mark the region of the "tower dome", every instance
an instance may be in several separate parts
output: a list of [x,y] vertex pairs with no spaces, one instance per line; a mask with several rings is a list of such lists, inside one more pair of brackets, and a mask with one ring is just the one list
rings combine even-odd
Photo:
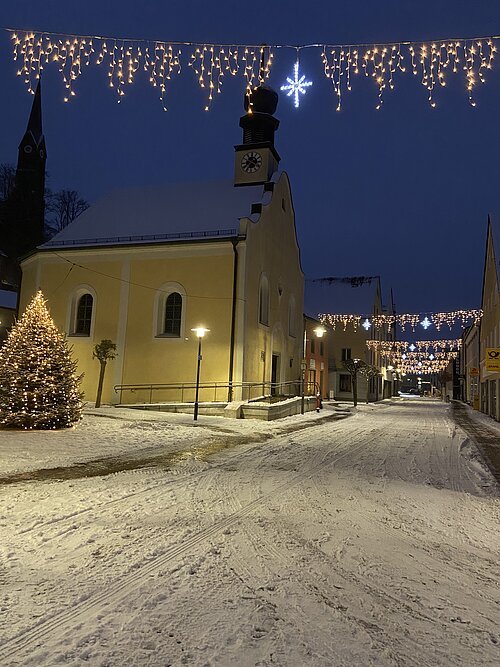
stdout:
[[250,98],[251,100],[252,112],[263,113],[271,115],[275,113],[278,103],[278,93],[268,86],[263,85],[256,88],[252,91],[251,96],[245,93],[244,102],[244,109],[248,112],[250,105]]

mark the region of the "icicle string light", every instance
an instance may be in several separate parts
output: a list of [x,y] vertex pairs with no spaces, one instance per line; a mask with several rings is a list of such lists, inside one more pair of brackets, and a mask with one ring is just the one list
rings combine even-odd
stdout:
[[367,348],[384,353],[389,353],[393,352],[402,353],[416,349],[420,352],[428,352],[432,350],[436,355],[436,352],[442,350],[459,351],[462,346],[462,339],[443,339],[441,340],[423,340],[412,343],[405,341],[390,341],[368,340],[366,342]]
[[269,77],[274,53],[277,49],[293,50],[295,63],[303,49],[314,49],[320,52],[325,77],[331,82],[336,100],[336,109],[341,110],[344,93],[351,91],[354,78],[359,75],[373,81],[377,94],[376,108],[380,109],[384,102],[386,92],[394,90],[398,77],[406,73],[412,73],[425,89],[430,107],[436,107],[435,90],[446,85],[450,75],[462,74],[470,105],[475,106],[474,92],[477,86],[486,82],[486,72],[492,68],[500,36],[448,39],[420,42],[403,41],[385,44],[357,44],[345,45],[311,44],[294,45],[276,44],[271,46],[143,40],[109,37],[72,35],[37,31],[31,32],[6,28],[12,35],[14,59],[20,63],[18,74],[23,77],[29,91],[33,93],[42,70],[49,65],[55,64],[61,74],[65,88],[65,102],[75,96],[74,85],[84,68],[93,65],[103,65],[107,70],[109,86],[115,90],[119,101],[125,93],[126,87],[134,82],[137,72],[142,69],[146,72],[152,85],[159,89],[164,108],[167,85],[173,75],[181,73],[181,58],[192,68],[200,86],[206,92],[205,109],[209,109],[215,95],[221,92],[224,75],[244,76],[247,95]]
[[[60,72],[65,89],[64,101],[69,102],[75,95],[74,84],[82,73],[82,69],[93,64],[104,67],[107,71],[108,85],[115,90],[120,102],[125,93],[126,87],[134,82],[136,74],[140,69],[145,71],[152,86],[159,89],[159,96],[164,109],[167,84],[173,76],[181,73],[181,43],[153,42],[137,40],[30,32],[12,32],[14,61],[21,63],[17,74],[22,77],[30,92],[34,93],[38,81],[44,68],[54,63]],[[252,47],[205,44],[185,44],[193,48],[187,64],[194,71],[198,84],[207,94],[204,108],[208,111],[215,95],[221,93],[224,75],[244,76],[247,95],[258,85],[264,83],[271,70],[273,54],[267,46]]]
[[476,326],[480,321],[483,313],[482,310],[457,310],[457,311],[433,313],[427,313],[422,321],[422,314],[371,315],[335,314],[320,313],[318,317],[323,324],[328,323],[334,330],[339,323],[346,330],[348,324],[352,324],[356,331],[362,319],[369,318],[375,329],[380,329],[386,326],[399,325],[404,332],[409,325],[414,332],[418,326],[422,326],[426,329],[433,325],[439,332],[443,325],[447,325],[451,329],[457,322],[464,328],[471,319]]

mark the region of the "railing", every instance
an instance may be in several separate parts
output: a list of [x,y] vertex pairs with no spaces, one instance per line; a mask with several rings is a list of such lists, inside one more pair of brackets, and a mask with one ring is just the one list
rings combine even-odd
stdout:
[[[199,402],[228,402],[228,396],[233,396],[236,392],[241,395],[241,400],[247,401],[260,399],[269,400],[279,397],[285,397],[289,398],[301,395],[302,387],[300,380],[279,383],[263,382],[228,383],[216,382],[199,384]],[[195,402],[196,383],[194,382],[164,384],[160,383],[130,384],[114,385],[114,391],[120,394],[120,404],[123,404],[123,396],[126,391],[131,398],[126,403],[138,403]],[[305,383],[304,390],[305,395],[315,395],[319,389],[317,383]]]

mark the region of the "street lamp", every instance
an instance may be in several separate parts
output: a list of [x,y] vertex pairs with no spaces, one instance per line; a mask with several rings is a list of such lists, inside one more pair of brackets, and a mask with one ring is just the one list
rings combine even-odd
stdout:
[[210,330],[203,327],[197,327],[190,330],[195,332],[198,339],[198,346],[197,367],[196,388],[195,393],[194,416],[194,420],[197,420],[198,416],[198,409],[199,389],[200,369],[202,357],[202,339],[206,333],[210,331]]
[[[302,367],[301,386],[301,414],[304,414],[305,410],[305,378],[307,363],[306,359],[307,349],[307,331],[306,324],[304,321],[303,351]],[[317,338],[322,338],[326,331],[325,327],[321,326],[318,326],[313,329],[313,332]]]

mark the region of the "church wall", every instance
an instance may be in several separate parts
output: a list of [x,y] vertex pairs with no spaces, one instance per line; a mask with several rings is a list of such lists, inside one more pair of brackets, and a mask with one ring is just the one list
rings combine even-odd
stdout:
[[[248,382],[271,381],[273,353],[279,355],[279,370],[277,381],[284,382],[299,379],[302,354],[303,326],[303,274],[301,269],[299,252],[296,240],[293,208],[287,175],[283,173],[274,187],[271,203],[263,207],[258,223],[247,222],[247,234],[245,289],[247,301],[245,336],[245,354],[244,379]],[[259,290],[261,278],[264,273],[269,283],[269,326],[259,324]],[[292,296],[295,302],[293,330],[294,336],[289,335],[289,306]]]
[[[197,352],[198,339],[191,329],[197,326],[203,326],[210,329],[203,340],[201,376],[200,382],[228,383],[228,372],[232,295],[232,249],[230,244],[216,250],[205,247],[203,255],[195,257],[173,257],[132,261],[130,274],[129,311],[126,351],[123,370],[123,383],[193,383],[196,378]],[[157,337],[153,330],[156,290],[169,283],[178,283],[185,292],[185,319],[180,338]],[[171,390],[166,392],[161,400],[179,400],[178,394]],[[201,391],[200,400],[213,400],[214,392]],[[222,400],[227,397],[227,390],[223,390],[216,396]],[[135,284],[152,285],[156,289],[148,290]],[[193,400],[193,392],[188,393],[185,400]]]
[[[91,336],[67,336],[78,362],[78,371],[84,373],[82,387],[86,400],[94,401],[100,364],[91,356],[94,345],[106,337],[118,345],[118,358],[108,363],[102,402],[118,402],[120,397],[112,388],[116,384],[175,383],[195,383],[198,339],[190,329],[201,325],[210,329],[203,341],[203,356],[201,382],[228,383],[232,299],[233,253],[231,242],[220,243],[190,244],[127,249],[91,249],[78,252],[58,250],[58,257],[52,253],[39,253],[24,263],[21,309],[25,307],[37,289],[42,289],[54,320],[60,330],[70,334],[71,304],[79,288],[88,289],[95,299]],[[157,335],[162,316],[158,312],[162,289],[174,284],[183,295],[183,326],[180,337],[172,338]],[[221,389],[215,397],[214,391],[202,390],[200,400],[226,399],[228,389]],[[128,402],[138,402],[149,399],[149,392],[129,392],[122,398]],[[157,400],[180,400],[179,391],[169,390],[162,395],[157,392],[152,397]],[[71,265],[59,257],[65,257],[77,264],[83,264],[86,269],[75,266],[68,272]],[[194,400],[194,394],[193,390],[184,395],[185,400]]]
[[500,295],[498,287],[497,270],[495,264],[495,252],[500,255],[500,249],[494,248],[491,232],[489,230],[484,277],[482,303],[483,315],[480,327],[480,371],[481,393],[481,411],[500,421],[500,373],[486,370],[486,349],[500,347]]
[[[20,307],[21,314],[37,290],[41,289],[46,299],[50,313],[60,331],[66,333],[68,342],[73,347],[73,358],[78,361],[78,373],[84,373],[81,388],[85,395],[85,400],[91,401],[95,400],[99,371],[99,362],[92,357],[93,347],[103,339],[117,340],[117,330],[120,290],[121,260],[91,261],[89,253],[77,255],[71,253],[66,256],[74,262],[84,264],[87,269],[74,266],[68,275],[69,263],[52,255],[39,254],[23,265],[23,276]],[[81,286],[90,287],[95,298],[94,307],[93,325],[90,337],[70,335],[71,305],[75,293]],[[113,394],[114,367],[117,361],[110,361],[107,366],[103,396],[103,400],[108,401]]]

